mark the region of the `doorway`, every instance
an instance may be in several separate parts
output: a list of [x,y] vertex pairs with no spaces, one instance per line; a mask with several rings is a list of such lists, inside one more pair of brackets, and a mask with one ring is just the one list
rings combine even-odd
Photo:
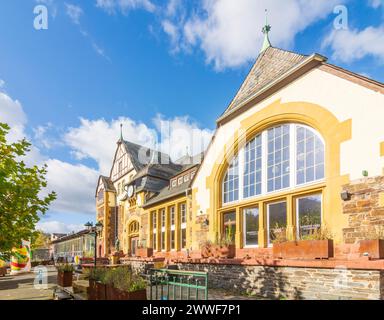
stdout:
[[131,256],[136,256],[137,249],[139,241],[139,237],[131,237],[130,240],[130,246]]

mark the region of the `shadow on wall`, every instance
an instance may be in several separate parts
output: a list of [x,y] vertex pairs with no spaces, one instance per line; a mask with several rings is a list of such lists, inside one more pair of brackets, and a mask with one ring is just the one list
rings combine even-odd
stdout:
[[245,280],[242,286],[242,291],[246,291],[247,295],[264,297],[270,299],[293,299],[298,300],[303,298],[301,291],[296,287],[292,287],[288,285],[289,281],[288,277],[285,275],[277,268],[265,266],[260,266],[262,267],[256,269],[254,268],[246,270],[247,274],[245,276],[246,282]]

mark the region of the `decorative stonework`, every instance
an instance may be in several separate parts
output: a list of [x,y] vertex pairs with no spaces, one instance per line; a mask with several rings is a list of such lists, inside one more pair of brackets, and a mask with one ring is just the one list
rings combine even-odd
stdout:
[[384,176],[377,177],[361,179],[350,183],[350,184],[343,186],[343,190],[348,192],[350,195],[350,200],[343,201],[343,213],[348,215],[348,227],[343,229],[343,235],[345,243],[352,244],[360,240],[364,240],[375,232],[378,226],[384,226],[384,205],[382,200],[384,195]]

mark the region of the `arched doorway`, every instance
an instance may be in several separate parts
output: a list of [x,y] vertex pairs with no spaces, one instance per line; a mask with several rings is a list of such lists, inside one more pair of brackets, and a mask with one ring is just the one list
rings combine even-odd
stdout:
[[139,244],[139,230],[140,226],[138,221],[135,220],[135,221],[130,222],[128,226],[128,251],[131,256],[136,256],[136,252]]

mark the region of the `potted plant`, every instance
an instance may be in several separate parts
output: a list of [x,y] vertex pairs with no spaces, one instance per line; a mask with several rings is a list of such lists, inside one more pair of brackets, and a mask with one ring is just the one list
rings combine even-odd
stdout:
[[58,279],[57,281],[59,286],[64,287],[71,287],[72,285],[72,280],[74,268],[71,264],[62,264],[64,265],[60,265],[57,267],[58,273]]
[[300,240],[296,241],[288,241],[286,238],[286,230],[280,230],[280,235],[276,234],[276,237],[273,242],[273,254],[275,258],[292,259],[327,259],[333,257],[333,243],[332,236],[325,226],[324,227],[313,229],[310,233],[301,236]]
[[116,285],[116,293],[119,300],[147,300],[147,291],[146,293],[147,283],[142,277],[134,275],[130,272],[126,272],[120,279],[120,280]]
[[147,248],[146,245],[146,241],[144,240],[140,242],[139,243],[137,247],[136,254],[137,257],[145,258],[148,258],[153,256],[153,248]]
[[359,253],[363,255],[368,255],[370,258],[375,259],[383,259],[384,257],[384,227],[380,225],[376,225],[373,230],[372,228],[368,233],[366,239],[359,241]]
[[209,240],[201,242],[200,246],[201,250],[201,257],[204,258],[209,258],[214,256],[214,250],[213,243],[210,241]]
[[97,284],[102,278],[105,271],[103,268],[98,268],[90,267],[92,268],[88,268],[84,269],[84,272],[89,281],[88,296],[88,300],[99,300],[98,297]]
[[217,241],[216,245],[213,246],[213,256],[217,258],[227,259],[231,259],[235,257],[236,253],[236,249],[234,243],[233,228],[229,226],[226,230],[225,236],[218,241]]

